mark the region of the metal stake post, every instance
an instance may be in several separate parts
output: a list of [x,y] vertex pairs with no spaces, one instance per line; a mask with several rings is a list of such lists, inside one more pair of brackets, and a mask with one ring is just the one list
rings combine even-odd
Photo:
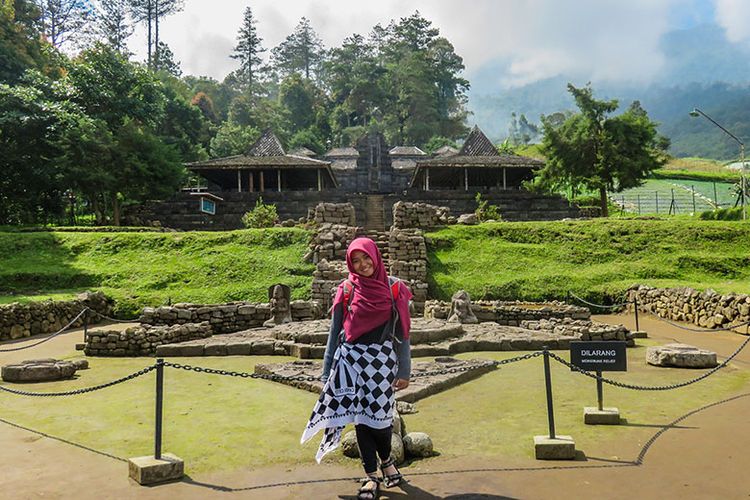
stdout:
[[83,320],[84,341],[84,343],[87,339],[88,331],[88,320],[89,312],[88,308],[84,311]]
[[162,431],[162,420],[163,398],[163,384],[164,360],[160,358],[157,359],[156,374],[156,395],[155,418],[155,438],[154,459],[161,459]]
[[597,369],[596,373],[597,373],[597,387],[598,409],[599,411],[603,411],[603,384],[601,379],[602,375],[601,369]]
[[549,352],[545,346],[543,352],[544,364],[547,405],[549,428],[549,439],[556,439],[555,430],[553,406],[552,391],[550,367],[549,356]]

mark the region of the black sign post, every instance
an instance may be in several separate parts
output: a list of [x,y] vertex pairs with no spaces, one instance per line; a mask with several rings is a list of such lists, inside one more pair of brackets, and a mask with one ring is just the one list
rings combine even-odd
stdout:
[[[579,368],[589,371],[595,371],[597,375],[597,389],[598,411],[604,413],[603,400],[603,394],[602,371],[627,371],[626,341],[574,341],[570,343],[570,354],[571,364]],[[617,420],[619,423],[619,414]]]

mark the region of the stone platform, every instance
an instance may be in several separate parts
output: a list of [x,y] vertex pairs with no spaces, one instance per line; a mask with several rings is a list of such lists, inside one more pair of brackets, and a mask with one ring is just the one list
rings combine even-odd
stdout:
[[1,372],[2,380],[9,382],[42,382],[60,380],[73,377],[77,370],[88,368],[88,360],[63,361],[50,358],[45,359],[25,360],[20,363],[3,366]]
[[[487,360],[463,360],[447,357],[438,357],[431,361],[417,361],[412,363],[412,377],[408,388],[396,392],[396,400],[412,403],[474,379],[497,368]],[[319,377],[322,372],[322,361],[301,360],[286,363],[260,364],[255,366],[255,373],[264,374],[272,374],[284,376],[310,376]],[[317,381],[284,381],[280,383],[319,394],[323,387],[323,382]],[[420,373],[437,371],[445,369],[460,369],[460,372],[419,377]]]
[[[521,321],[520,326],[507,326],[492,322],[473,324],[449,323],[442,319],[413,318],[410,338],[413,357],[447,356],[464,352],[492,351],[539,350],[545,347],[552,350],[568,349],[572,340],[614,340],[627,341],[629,346],[635,345],[629,331],[620,325],[609,325],[588,320],[560,319]],[[280,355],[293,356],[303,359],[323,359],[330,326],[330,319],[319,320],[288,323],[269,328],[255,328],[236,333],[216,335],[209,338],[163,345],[156,347],[156,357],[250,355]]]

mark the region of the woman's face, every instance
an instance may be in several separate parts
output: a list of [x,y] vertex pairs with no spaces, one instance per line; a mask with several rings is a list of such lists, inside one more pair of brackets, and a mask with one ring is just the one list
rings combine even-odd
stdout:
[[374,271],[374,265],[372,260],[369,255],[364,252],[356,249],[351,256],[351,260],[354,271],[357,274],[364,277],[369,277],[373,275]]

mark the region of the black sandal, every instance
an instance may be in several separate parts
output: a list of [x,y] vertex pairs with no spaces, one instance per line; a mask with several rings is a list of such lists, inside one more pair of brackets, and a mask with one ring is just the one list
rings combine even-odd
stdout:
[[[380,483],[381,479],[375,476],[368,476],[362,480],[362,487],[359,488],[357,496],[357,500],[376,500],[379,498],[380,490]],[[374,487],[367,487],[370,483],[374,484]]]
[[[403,476],[400,472],[396,466],[393,458],[391,457],[386,462],[382,462],[380,466],[381,471],[383,475],[383,480],[385,487],[389,488],[398,485],[402,482]],[[392,466],[396,469],[396,473],[392,474],[386,474],[385,469]]]

